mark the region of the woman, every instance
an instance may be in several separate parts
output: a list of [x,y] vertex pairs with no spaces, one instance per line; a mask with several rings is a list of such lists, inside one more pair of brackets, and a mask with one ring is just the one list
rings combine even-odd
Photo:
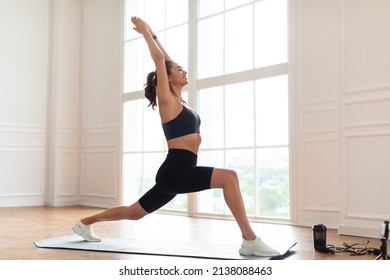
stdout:
[[87,241],[100,241],[101,239],[95,235],[92,229],[92,224],[103,221],[109,221],[126,219],[131,220],[138,220],[160,208],[174,198],[177,194],[195,192],[213,188],[222,188],[225,200],[240,228],[243,240],[239,253],[243,255],[274,256],[279,253],[267,245],[254,233],[248,221],[240,191],[238,179],[236,172],[232,170],[218,168],[197,166],[197,155],[201,139],[199,131],[200,119],[197,113],[187,106],[181,95],[182,89],[188,82],[186,72],[176,62],[172,61],[147,23],[138,17],[132,17],[131,20],[134,25],[134,30],[141,34],[145,39],[157,70],[148,75],[145,90],[145,95],[153,109],[158,106],[161,121],[169,150],[166,159],[159,169],[156,178],[156,185],[146,193],[136,202],[129,206],[118,206],[89,217],[82,218],[73,226],[73,230]]

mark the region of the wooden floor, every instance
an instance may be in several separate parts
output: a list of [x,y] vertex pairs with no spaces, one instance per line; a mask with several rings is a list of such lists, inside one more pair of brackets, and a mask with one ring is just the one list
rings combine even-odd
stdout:
[[[33,241],[72,234],[71,228],[74,222],[80,217],[100,212],[102,209],[86,207],[21,207],[19,208],[0,208],[0,259],[5,260],[86,260],[126,260],[130,259],[145,260],[154,260],[167,257],[135,255],[118,253],[110,253],[36,248]],[[219,220],[157,214],[152,214],[139,221],[122,221],[99,223],[94,226],[95,233],[103,237],[117,237],[133,239],[170,241],[197,242],[223,244],[237,244],[237,250],[241,242],[240,234],[234,221]],[[285,260],[373,260],[376,256],[372,255],[352,256],[346,253],[332,254],[317,253],[313,248],[312,233],[312,228],[259,223],[252,223],[254,230],[270,245],[277,244],[279,240],[298,242],[293,251]],[[327,242],[339,246],[344,243],[351,244],[369,241],[369,247],[380,248],[380,239],[365,238],[337,235],[337,230],[327,230]]]

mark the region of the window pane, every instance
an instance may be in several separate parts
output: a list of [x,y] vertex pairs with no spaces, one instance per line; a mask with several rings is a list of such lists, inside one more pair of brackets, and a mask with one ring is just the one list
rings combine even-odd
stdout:
[[124,41],[135,38],[140,36],[140,34],[133,30],[133,25],[131,22],[131,17],[134,16],[138,16],[142,17],[144,14],[144,1],[142,0],[128,0],[123,4],[125,5],[124,10],[125,8],[124,23]]
[[142,153],[138,153],[134,154],[123,154],[122,173],[123,178],[122,185],[122,191],[123,203],[127,205],[132,203],[139,199],[143,192],[142,169],[143,164],[142,157]]
[[166,49],[173,60],[174,60],[185,69],[188,69],[188,25],[186,24],[181,26],[180,26],[166,31]]
[[132,203],[137,200],[146,192],[155,185],[155,176],[159,167],[162,163],[164,159],[164,153],[137,153],[133,154],[123,154],[123,189],[124,193],[123,196],[126,204]]
[[220,189],[213,189],[211,190],[207,190],[197,193],[197,213],[202,213],[221,214],[225,214],[225,210],[226,206],[222,190]]
[[223,68],[224,64],[223,59],[223,16],[219,15],[214,17],[199,21],[198,26],[198,61],[197,65],[198,71],[198,78],[202,78],[216,76],[223,74]]
[[165,28],[165,22],[166,18],[165,9],[165,1],[157,0],[144,0],[145,4],[145,19],[146,21],[152,29],[156,32],[161,30]]
[[[223,193],[220,189],[215,189],[213,190],[206,190],[201,192],[197,194],[197,209],[199,213],[206,213],[225,214],[225,203]],[[200,151],[198,161],[198,166],[205,166],[224,167],[224,151]]]
[[253,1],[251,0],[225,0],[225,10],[240,6],[241,5],[248,3],[250,3]]
[[288,84],[287,75],[258,80],[256,82],[256,146],[277,145],[287,145],[289,141],[288,140]]
[[224,0],[199,0],[198,3],[198,13],[199,17],[203,17],[217,13],[223,11],[224,4]]
[[138,39],[125,43],[124,48],[124,67],[123,92],[125,93],[140,90],[142,90],[144,81],[144,53],[145,45],[143,39]]
[[199,154],[198,155],[198,161],[197,165],[200,166],[204,166],[221,167],[225,167],[225,164],[224,151],[214,150],[215,151],[210,151],[200,150]]
[[184,212],[187,211],[188,207],[188,195],[186,194],[177,194],[176,197],[163,207],[164,210],[168,210]]
[[166,27],[168,28],[172,26],[184,23],[188,21],[188,1],[186,0],[166,0]]
[[[253,17],[252,6],[248,6],[226,13],[225,22],[226,23],[225,30],[225,73],[230,73],[253,69]],[[215,39],[213,39],[214,44]]]
[[239,179],[241,193],[248,216],[254,216],[255,212],[255,192],[254,171],[254,167],[255,163],[254,158],[254,153],[253,149],[247,149],[245,150],[230,150],[226,151],[226,168],[232,169],[236,171]]
[[199,91],[198,98],[198,111],[201,118],[202,148],[224,148],[224,121],[223,116],[224,112],[223,105],[223,87],[217,87]]
[[289,218],[290,213],[289,212],[289,163],[288,148],[273,148],[269,149],[257,149],[257,182],[256,184],[258,196],[257,201],[258,201],[257,214],[262,217]]
[[188,99],[189,101],[188,96],[188,92],[186,91],[182,91],[182,99],[188,103],[189,103]]
[[[157,109],[155,110],[149,107],[144,106],[144,124],[143,122],[144,130],[143,146],[144,151],[163,151],[164,149],[165,140],[162,128],[160,117]],[[137,135],[133,135],[133,137],[138,137]],[[148,103],[147,99],[145,103]]]
[[124,102],[123,113],[123,152],[136,151],[142,151],[143,145],[143,126],[144,128],[143,120],[143,116],[144,104],[142,100],[136,100],[132,101]]
[[255,58],[255,67],[257,68],[287,62],[287,0],[266,0],[255,3],[255,51],[256,49]]
[[158,153],[144,153],[143,156],[143,172],[142,170],[144,180],[143,181],[142,192],[144,193],[154,186],[155,184],[155,177],[159,168],[163,162],[165,158],[165,154],[164,152],[160,152]]
[[225,138],[226,147],[241,147],[254,146],[254,127],[253,92],[253,82],[247,82],[226,86],[225,89],[225,113],[226,129]]

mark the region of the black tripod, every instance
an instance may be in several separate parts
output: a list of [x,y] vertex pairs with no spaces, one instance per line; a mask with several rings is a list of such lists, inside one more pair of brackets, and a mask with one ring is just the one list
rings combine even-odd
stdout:
[[381,236],[381,241],[382,243],[380,249],[381,252],[380,255],[375,259],[378,260],[382,258],[384,260],[390,260],[390,258],[388,254],[387,253],[387,240],[389,236],[389,221],[385,221],[383,225],[382,223]]

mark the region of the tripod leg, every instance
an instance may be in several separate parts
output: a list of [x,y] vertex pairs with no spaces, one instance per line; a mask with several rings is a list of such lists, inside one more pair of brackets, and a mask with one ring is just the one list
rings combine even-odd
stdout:
[[390,259],[388,254],[387,253],[387,239],[381,239],[382,243],[380,247],[381,254],[380,252],[380,255],[374,260],[380,260],[382,258],[384,260],[388,260]]
[[383,260],[389,260],[389,257],[387,253],[387,240],[386,240],[384,241],[383,242],[382,250]]

